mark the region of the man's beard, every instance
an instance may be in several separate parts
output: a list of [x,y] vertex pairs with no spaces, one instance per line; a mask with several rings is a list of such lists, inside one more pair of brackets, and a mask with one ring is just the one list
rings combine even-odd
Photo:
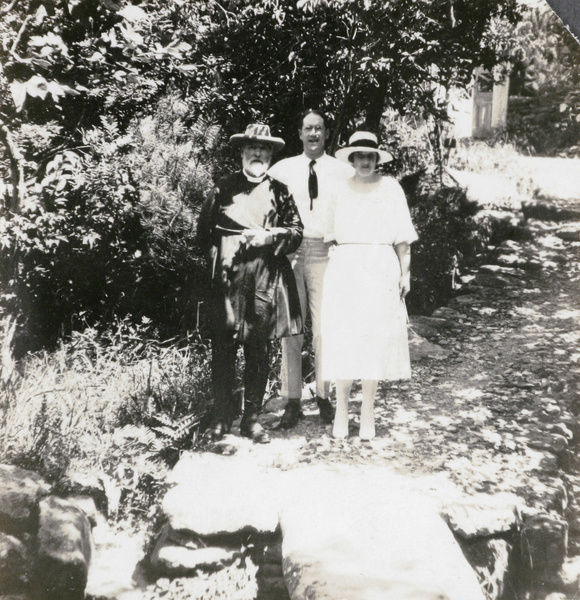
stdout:
[[254,177],[260,177],[265,174],[268,169],[268,164],[264,162],[258,161],[253,161],[244,166],[244,170],[250,175]]

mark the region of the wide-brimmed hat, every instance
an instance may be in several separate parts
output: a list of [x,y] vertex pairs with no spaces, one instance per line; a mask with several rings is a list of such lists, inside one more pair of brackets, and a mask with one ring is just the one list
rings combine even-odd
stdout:
[[355,152],[372,152],[378,155],[377,165],[388,162],[393,161],[393,156],[388,152],[379,148],[377,137],[373,133],[365,131],[357,131],[350,136],[348,145],[337,150],[335,154],[336,158],[344,162],[349,162],[349,157]]
[[230,142],[235,146],[241,146],[248,142],[256,141],[271,144],[275,153],[280,150],[286,145],[282,138],[271,136],[269,125],[259,124],[251,124],[247,126],[245,133],[235,134],[230,137]]

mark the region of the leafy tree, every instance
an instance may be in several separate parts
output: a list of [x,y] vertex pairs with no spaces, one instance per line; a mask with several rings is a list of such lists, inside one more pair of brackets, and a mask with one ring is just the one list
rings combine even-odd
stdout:
[[331,147],[360,123],[376,131],[386,106],[405,114],[415,111],[426,114],[441,114],[443,108],[437,101],[437,86],[461,85],[469,82],[475,65],[493,66],[498,58],[498,48],[503,47],[507,30],[492,27],[500,19],[516,22],[519,13],[515,1],[488,0],[476,3],[459,0],[398,0],[387,2],[380,0],[292,0],[232,1],[224,7],[217,3],[208,3],[213,28],[199,41],[199,59],[214,75],[210,93],[203,98],[201,109],[219,120],[227,130],[239,130],[247,121],[265,119],[291,142],[289,152],[295,151],[296,115],[305,107],[316,106],[327,110],[337,121]]
[[25,316],[21,330],[39,346],[77,327],[127,315],[155,319],[168,335],[179,326],[190,326],[202,283],[193,237],[196,210],[214,175],[232,167],[234,158],[225,140],[249,122],[265,120],[289,142],[287,152],[298,151],[295,116],[308,105],[323,108],[334,117],[333,148],[359,123],[376,130],[387,106],[403,114],[442,115],[438,88],[468,82],[475,65],[492,66],[504,50],[506,33],[497,22],[518,20],[517,0],[391,0],[209,0],[155,0],[137,5],[123,0],[13,0],[1,10],[0,132],[3,211],[0,217],[0,276],[9,283],[3,305]]
[[576,90],[580,84],[580,45],[549,8],[536,7],[525,12],[521,21],[514,29],[514,34],[511,39],[509,57],[511,64],[510,94],[530,96],[557,90]]

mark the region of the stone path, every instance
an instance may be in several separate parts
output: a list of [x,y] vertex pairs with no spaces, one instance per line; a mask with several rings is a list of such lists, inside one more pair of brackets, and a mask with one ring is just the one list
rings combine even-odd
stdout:
[[[215,543],[216,537],[251,531],[274,534],[281,527],[284,578],[291,598],[296,599],[392,600],[413,599],[483,600],[483,595],[474,572],[468,564],[448,526],[440,516],[441,508],[435,492],[439,487],[435,479],[412,479],[398,475],[388,468],[369,466],[365,469],[344,465],[317,465],[282,471],[246,459],[248,448],[241,449],[236,455],[226,457],[209,453],[190,454],[183,457],[171,475],[172,488],[165,497],[163,508],[168,518],[168,531],[155,552],[154,564],[165,573],[198,569],[207,558],[209,547],[194,547],[176,543],[178,535],[202,536],[206,544]],[[218,560],[229,560],[225,550],[214,546],[212,550]]]
[[[351,437],[346,441],[332,440],[329,428],[321,424],[313,400],[304,399],[306,417],[290,433],[275,429],[283,408],[279,401],[269,401],[262,419],[274,439],[269,446],[255,446],[233,433],[207,453],[185,455],[172,474],[173,487],[167,494],[163,508],[171,525],[155,556],[160,570],[188,576],[243,561],[250,532],[274,535],[282,528],[282,573],[291,598],[459,598],[500,598],[511,585],[528,598],[558,600],[576,597],[579,592],[580,516],[577,447],[580,437],[580,213],[576,222],[537,221],[532,210],[520,242],[508,241],[492,251],[491,260],[463,277],[460,295],[430,318],[413,318],[413,379],[406,383],[382,385],[376,408],[378,438],[366,443],[357,438],[360,394],[351,401]],[[142,598],[252,598],[261,591],[251,586],[270,563],[265,562],[229,595],[188,592],[152,586]],[[236,546],[218,545],[224,535],[239,534],[244,541]],[[288,598],[284,589],[262,598]],[[576,210],[567,198],[567,218]],[[211,566],[208,549],[216,549]]]

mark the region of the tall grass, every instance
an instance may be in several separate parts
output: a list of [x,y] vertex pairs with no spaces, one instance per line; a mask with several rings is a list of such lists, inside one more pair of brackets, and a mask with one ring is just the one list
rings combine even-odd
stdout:
[[[198,428],[210,406],[207,350],[197,339],[191,344],[160,345],[141,331],[120,324],[106,336],[100,336],[91,328],[75,335],[52,352],[40,352],[29,355],[17,364],[9,359],[9,353],[4,351],[0,381],[2,396],[0,403],[0,461],[34,470],[51,482],[58,482],[67,472],[76,471],[94,474],[117,489],[120,510],[144,509],[163,482],[166,471],[182,450],[195,445]],[[3,348],[7,348],[11,332],[10,321],[4,321]]]

